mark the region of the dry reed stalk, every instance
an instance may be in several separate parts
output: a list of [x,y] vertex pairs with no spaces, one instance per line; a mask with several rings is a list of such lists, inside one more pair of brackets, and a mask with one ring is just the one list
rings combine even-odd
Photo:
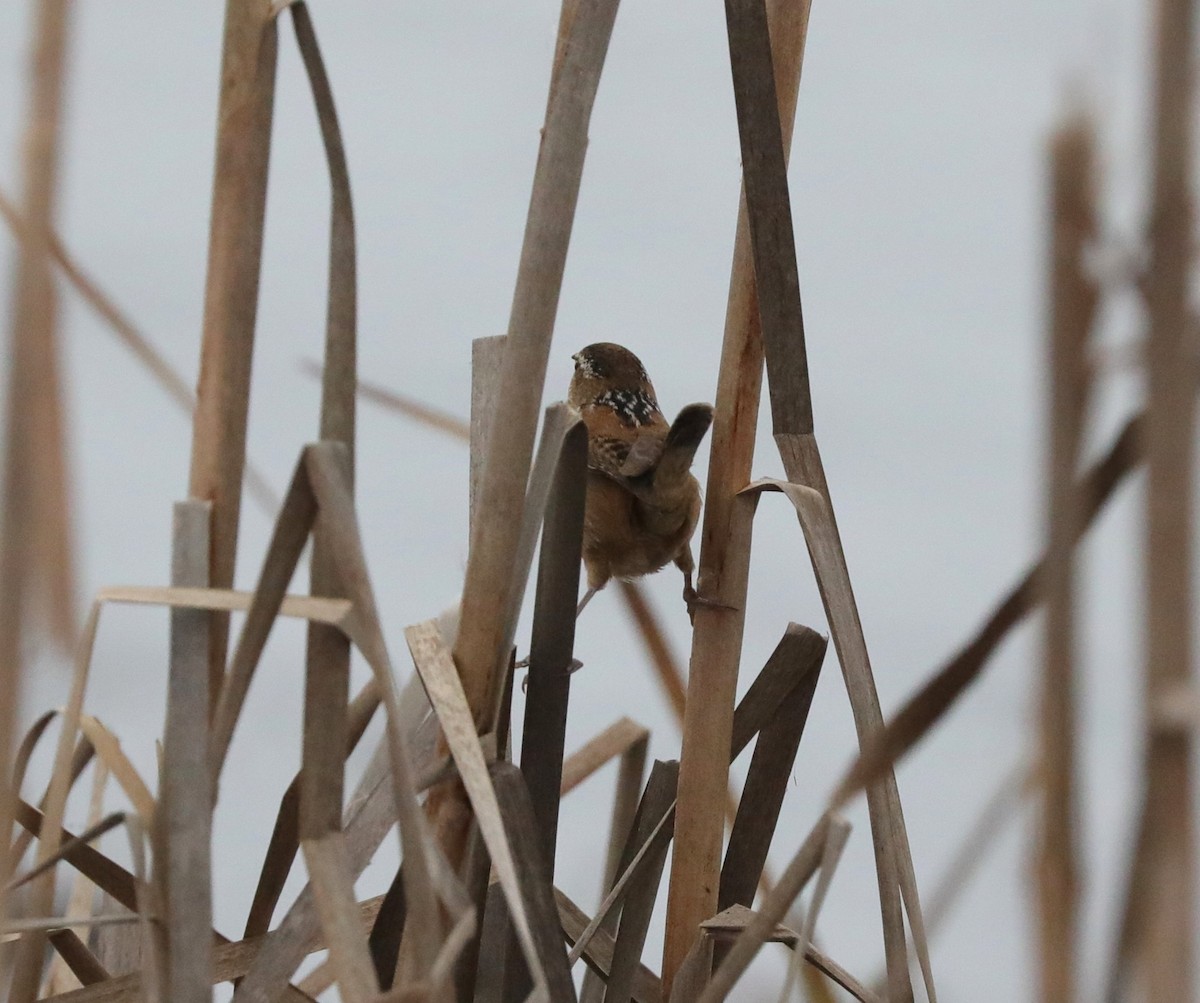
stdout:
[[[617,780],[615,786],[601,891],[602,898],[608,894],[619,874],[623,849],[631,833],[639,802],[648,748],[648,733],[643,729],[643,735],[624,750],[620,756]],[[580,1003],[601,1003],[605,990],[605,981],[588,965],[580,995]],[[611,914],[600,924],[599,933],[611,934],[616,929],[617,915]]]
[[[478,520],[480,492],[488,443],[490,438],[499,378],[502,373],[506,337],[502,335],[473,339],[472,344],[471,372],[472,376],[469,425],[465,429],[457,419],[453,425],[433,423],[436,427],[469,444],[469,534],[473,534]],[[400,412],[426,423],[426,418],[405,410]]]
[[[190,413],[195,407],[194,393],[158,350],[138,330],[67,249],[57,233],[50,233],[48,239],[48,252],[67,280],[93,309],[106,321],[110,328],[178,405]],[[20,238],[25,231],[26,225],[14,202],[0,191],[0,214],[11,231]]]
[[[679,841],[672,859],[663,963],[664,991],[669,994],[673,977],[695,940],[700,923],[715,912],[728,770],[724,740],[732,726],[733,702],[744,626],[749,567],[748,525],[737,524],[735,495],[750,479],[762,379],[763,353],[744,193],[739,207],[719,378],[717,387],[698,570],[701,593],[734,608],[728,612],[700,608],[695,619],[681,760]],[[775,0],[767,13],[772,27],[784,154],[789,152],[811,0]]]
[[[617,0],[580,0],[566,33],[561,66],[554,72],[533,186],[495,404],[486,416],[491,426],[478,489],[458,631],[453,653],[469,709],[478,731],[491,731],[498,710],[514,608],[514,571],[524,530],[523,514],[543,386],[587,144],[588,124],[616,14]],[[439,841],[454,867],[462,864],[471,815],[461,786],[454,784],[433,789],[425,806],[435,825]],[[530,955],[529,931],[517,924],[531,969],[538,964]],[[510,909],[517,909],[511,889],[507,889]],[[489,845],[494,864],[496,848]]]
[[[109,979],[55,998],[62,1003],[138,1003],[143,999],[141,974],[134,973]],[[249,966],[268,941],[263,937],[255,937],[236,942],[222,944],[214,949],[211,985],[235,980],[246,973]],[[365,929],[372,922],[383,897],[376,897],[359,903],[360,920]],[[320,938],[314,938],[303,945],[305,955],[325,949],[325,943]],[[287,1003],[303,1003],[308,998],[293,990],[280,997]]]
[[1145,925],[1141,933],[1139,974],[1147,997],[1161,1003],[1194,999],[1195,853],[1192,726],[1167,711],[1170,700],[1193,685],[1192,574],[1194,367],[1189,291],[1193,256],[1193,221],[1191,188],[1195,18],[1192,0],[1159,0],[1157,18],[1152,206],[1148,229],[1150,263],[1144,286],[1149,320],[1146,355],[1148,401],[1146,414],[1147,504],[1145,548],[1146,742],[1144,769],[1146,838],[1140,847],[1145,854]]
[[[22,664],[32,640],[26,630],[29,615],[43,615],[55,638],[69,645],[74,633],[71,564],[57,348],[55,292],[47,253],[56,199],[68,25],[68,7],[57,0],[42,0],[37,5],[33,41],[28,119],[25,129],[22,169],[25,228],[17,257],[9,338],[3,478],[3,511],[0,515],[0,689],[6,696],[0,703],[0,775],[8,776],[16,711],[20,701]],[[0,877],[6,878],[14,862],[7,857],[13,807],[10,794],[0,795]],[[39,594],[46,604],[40,611],[34,601]],[[0,918],[6,913],[0,900]]]
[[982,808],[941,875],[933,884],[926,911],[927,929],[931,937],[941,925],[974,874],[1004,831],[1006,825],[1018,817],[1018,811],[1035,788],[1036,776],[1027,764],[1020,763],[1004,777],[1001,783]]
[[443,734],[458,768],[461,780],[505,896],[515,931],[525,956],[535,988],[545,988],[545,978],[525,907],[517,866],[492,785],[484,755],[479,743],[472,713],[451,656],[433,621],[406,628],[405,635],[415,665],[441,725]]
[[[860,746],[884,730],[882,714],[813,424],[784,148],[766,10],[760,0],[727,0],[726,7],[743,164],[745,192],[763,343],[769,377],[774,438],[790,482],[776,484],[796,508],[839,657]],[[890,995],[900,1002],[911,998],[903,913],[907,915],[926,992],[933,1002],[936,996],[914,869],[896,779],[889,771],[867,793],[876,863]]]
[[[1020,763],[1005,776],[979,812],[942,871],[931,884],[924,911],[926,932],[931,942],[966,889],[1009,826],[1020,819],[1020,810],[1034,795],[1037,783],[1035,769],[1024,763]],[[881,971],[870,983],[878,994],[886,994],[886,971]]]
[[24,226],[15,268],[10,357],[11,363],[7,403],[9,418],[5,473],[16,509],[12,514],[5,504],[5,519],[25,520],[15,534],[28,540],[24,551],[4,560],[17,573],[17,562],[26,561],[27,593],[12,615],[28,614],[43,617],[52,637],[69,651],[75,640],[73,571],[57,329],[57,296],[50,258],[58,181],[69,24],[65,3],[43,0],[36,5],[28,114],[23,140],[22,189]]
[[[193,415],[196,404],[195,394],[182,377],[170,364],[161,352],[133,323],[77,261],[65,246],[57,232],[49,234],[49,254],[63,275],[89,305],[106,323],[108,327],[151,375],[160,388],[188,415]],[[279,503],[264,474],[248,459],[245,471],[246,488],[267,514],[274,515]],[[19,236],[23,231],[22,217],[8,197],[0,191],[0,214],[13,232]]]
[[[793,950],[793,964],[801,960],[808,962],[805,969],[830,980],[862,1003],[883,1003],[884,998],[868,988],[845,969],[810,943],[805,945],[803,935],[782,925],[777,925],[764,939],[764,943],[772,942],[784,944]],[[719,941],[742,934],[755,920],[757,914],[744,906],[734,905],[705,922],[702,927],[709,936]],[[822,998],[832,999],[822,981]],[[831,843],[826,843],[827,857]],[[833,850],[840,852],[835,844]]]
[[[801,307],[782,132],[767,13],[762,0],[727,0],[726,8],[742,156],[747,215],[763,343],[769,379],[774,437],[791,483],[774,485],[796,505],[838,653],[860,743],[883,728],[882,715],[813,428]],[[914,872],[895,778],[889,774],[868,795],[891,994],[899,1002],[912,997],[908,974],[903,911],[906,907],[927,994],[936,1001]],[[743,549],[748,548],[753,505],[744,514]],[[704,715],[720,728],[723,711],[717,708]],[[697,971],[706,966],[702,956],[694,961]]]
[[735,941],[699,997],[699,1003],[718,1003],[726,998],[755,955],[785,916],[792,903],[820,866],[830,831],[830,814],[824,814],[817,822],[781,876],[778,885],[764,899],[760,909]]
[[[872,736],[846,773],[831,798],[831,807],[841,807],[855,794],[887,773],[950,710],[971,684],[975,682],[1002,641],[1037,606],[1041,598],[1040,579],[1044,562],[1040,558],[999,602],[980,629],[907,700],[879,735]],[[1099,460],[1086,471],[1077,484],[1081,512],[1078,532],[1082,536],[1111,499],[1116,489],[1137,466],[1143,455],[1142,439],[1145,416],[1139,413],[1128,421]]]
[[636,581],[618,580],[616,584],[626,610],[642,637],[664,695],[678,724],[682,727],[685,714],[686,696],[686,683],[676,658],[671,650],[660,620],[650,604],[644,589]]
[[[642,641],[663,693],[666,698],[681,732],[684,726],[687,686],[677,658],[671,648],[660,618],[651,605],[644,587],[636,581],[618,580],[618,593]],[[739,799],[732,779],[728,784],[725,811],[726,825],[732,826],[737,814]]]
[[[94,606],[76,655],[76,662],[56,748],[52,773],[46,796],[46,809],[41,821],[36,860],[41,865],[54,858],[65,838],[62,826],[67,797],[72,783],[70,767],[76,732],[83,726],[82,708],[99,609]],[[44,935],[35,932],[21,941],[14,959],[9,999],[13,1003],[31,1003],[36,997],[41,978]],[[146,813],[145,820],[151,822],[154,811],[153,801],[128,761],[121,757],[113,758],[115,741],[95,750],[109,764],[114,776],[130,796],[138,810]],[[53,907],[55,884],[53,870],[47,870],[32,883],[27,910],[36,916],[47,916]],[[104,730],[94,721],[95,736]],[[139,900],[132,908],[138,912]],[[96,737],[89,736],[95,746]]]
[[614,758],[628,754],[631,750],[640,749],[643,756],[647,747],[650,733],[645,727],[626,717],[622,717],[591,739],[564,761],[562,773],[561,795],[565,796]]
[[[229,689],[244,693],[275,613],[288,611],[283,590],[292,573],[307,531],[320,511],[335,562],[334,570],[348,600],[307,597],[299,605],[306,610],[328,610],[322,621],[337,625],[355,641],[372,669],[386,712],[386,747],[391,759],[392,799],[388,822],[399,816],[402,845],[410,882],[408,888],[419,971],[427,973],[437,957],[440,921],[435,895],[441,898],[455,919],[465,907],[449,872],[439,864],[416,802],[412,771],[400,725],[405,716],[395,686],[354,513],[344,445],[328,441],[305,449],[267,557],[258,591],[254,594],[230,674]],[[254,972],[239,986],[238,1000],[265,1001],[286,985],[312,919],[314,903],[329,923],[328,936],[343,935],[339,949],[342,959],[363,956],[349,939],[349,887],[375,848],[365,849],[365,838],[347,822],[343,834],[335,830],[326,837],[304,835],[305,853],[321,856],[320,877],[327,880],[325,889],[315,888],[303,910],[294,905],[295,919],[280,926],[277,949],[257,959]],[[225,749],[240,707],[240,696],[223,694],[214,727]],[[213,758],[213,771],[219,773],[220,757]],[[330,750],[320,749],[317,755],[332,758]],[[344,745],[337,748],[338,761],[344,754]]]
[[[525,914],[528,918],[544,981],[540,986],[531,966],[509,964],[505,972],[504,999],[507,1003],[517,1003],[530,998],[566,1003],[575,1003],[576,996],[553,895],[553,879],[541,848],[543,837],[521,770],[511,763],[498,761],[490,765],[489,772],[517,870]],[[483,959],[485,965],[499,964],[502,960],[498,951],[496,956]]]
[[107,981],[111,976],[95,957],[82,940],[77,930],[69,928],[50,932],[47,937],[57,953],[53,966],[55,971],[68,971],[73,982],[66,984],[64,976],[57,981],[51,981],[43,992],[43,996],[55,996],[72,989]]
[[[264,934],[269,930],[271,919],[299,849],[299,812],[300,778],[298,773],[292,780],[281,799],[276,821],[265,855],[254,897],[245,923],[244,938]],[[380,703],[379,689],[374,680],[370,679],[351,703],[348,712],[348,732],[345,754],[347,759],[357,746]]]
[[[795,507],[814,569],[850,699],[860,748],[885,731],[846,563],[827,494],[815,440],[810,436],[776,436],[782,451],[790,438],[809,474],[819,478],[820,489],[791,481],[760,480],[743,491],[752,512],[760,491],[781,491]],[[930,1000],[936,1003],[926,937],[895,774],[886,769],[876,784],[866,788],[873,835],[889,981],[889,994],[903,999],[912,995],[906,960],[902,963],[895,958],[896,949],[907,955],[901,906],[907,911],[915,950]]]
[[[296,38],[311,88],[330,177],[330,234],[326,328],[319,435],[323,443],[338,443],[344,483],[352,494],[354,485],[357,363],[356,323],[357,309],[355,224],[348,170],[334,99],[307,4],[298,1],[289,5]],[[344,796],[344,757],[349,735],[348,709],[349,697],[350,639],[336,629],[310,621],[307,634],[303,743],[298,832],[309,860],[323,859],[333,873],[345,874],[344,849],[331,835],[340,831]],[[331,936],[330,943],[340,952],[334,966],[345,994],[372,996],[379,991],[371,970],[359,972],[366,945],[357,938]],[[330,546],[333,535],[325,519],[314,525],[310,593],[315,596],[337,596],[345,593]],[[338,916],[343,927],[352,925],[353,885],[347,880],[335,898],[325,895],[326,917]],[[321,909],[320,883],[314,882]]]
[[[802,312],[783,143],[766,9],[762,0],[727,0],[726,9],[742,157],[744,184],[762,334],[769,381],[774,438],[790,483],[777,485],[796,506],[841,665],[860,744],[883,728],[882,714],[813,425]],[[891,774],[866,792],[873,836],[890,994],[899,1003],[911,998],[903,914],[906,908],[927,993],[936,1002],[914,870],[896,780]]]
[[[393,390],[382,384],[359,378],[356,385],[357,396],[364,400],[409,418],[419,423],[436,429],[454,438],[467,441],[470,431],[469,425],[455,415]],[[322,378],[323,367],[313,359],[305,359],[300,363],[304,372],[318,379]]]
[[[158,820],[155,867],[158,893],[165,910],[165,932],[168,946],[167,983],[172,1003],[203,1003],[211,998],[212,903],[211,846],[212,802],[208,766],[209,744],[208,713],[210,705],[208,663],[210,617],[197,610],[174,609],[170,617],[170,657],[166,722],[164,728],[162,782],[163,809]],[[207,587],[211,505],[195,500],[177,503],[174,512],[172,571],[172,586]]]
[[552,882],[563,776],[564,751],[579,583],[587,466],[587,429],[580,422],[571,429],[563,443],[544,522],[530,650],[520,769],[527,785],[541,843],[542,856]]
[[[588,965],[588,973],[596,976],[602,990],[610,973],[615,945],[611,934],[600,928],[580,955]],[[561,928],[568,943],[574,945],[584,931],[591,927],[593,921],[568,896],[556,887],[554,891]],[[660,980],[647,968],[639,963],[634,976],[631,997],[635,1003],[661,1003],[663,997]]]
[[[117,812],[103,818],[99,818],[78,835],[65,840],[59,846],[55,853],[24,874],[11,880],[7,886],[10,890],[18,888],[50,869],[60,860],[66,859],[69,853],[80,845],[91,843],[113,829],[125,824],[127,817],[125,812]],[[106,766],[101,762],[98,768],[107,774]]]
[[480,489],[481,518],[473,532],[463,595],[462,620],[455,651],[467,698],[480,728],[490,730],[500,674],[503,634],[512,587],[511,570],[517,552],[525,492],[531,463],[541,396],[587,142],[587,128],[616,11],[615,0],[581,0],[563,53],[562,85],[554,89],[549,103],[533,188],[504,355],[503,366]]
[[[84,841],[67,830],[63,830],[61,852],[51,856],[59,856],[114,900],[132,911],[135,905],[135,894],[132,875],[128,871],[91,847]],[[39,837],[43,829],[44,814],[18,797],[16,801],[15,820],[28,832]]]
[[1087,118],[1068,119],[1050,141],[1049,372],[1047,483],[1047,541],[1041,582],[1046,610],[1040,704],[1040,806],[1035,867],[1040,996],[1044,1003],[1068,1003],[1077,998],[1079,850],[1076,768],[1075,541],[1079,537],[1080,507],[1075,481],[1085,417],[1088,385],[1087,351],[1099,297],[1094,280],[1088,275],[1085,257],[1096,234],[1093,128]]
[[[750,739],[749,729],[757,724],[758,737],[720,874],[718,909],[723,910],[734,904],[752,906],[756,886],[760,886],[763,872],[827,648],[827,640],[808,628],[790,623],[779,645],[735,712],[731,759],[735,758]],[[758,707],[767,711],[759,716]]]
[[[274,93],[277,38],[269,0],[226,0],[213,188],[201,353],[189,485],[190,496],[213,503],[209,581],[216,587],[227,588],[233,583],[243,475],[253,344],[257,307]],[[218,614],[212,618],[209,655],[210,699],[215,701],[219,692],[228,642],[229,620]]]
[[[787,699],[815,669],[813,658],[825,650],[820,636],[805,628],[791,623],[783,640],[735,712],[731,727],[732,739],[727,755],[731,762],[755,736],[766,737],[774,759],[777,752],[777,737],[767,731],[780,709],[779,700],[784,700],[785,714],[796,709],[787,706]],[[646,869],[673,838],[675,827],[676,800],[660,799],[647,827],[643,827],[644,838],[622,851],[622,863],[596,915],[575,940],[570,956],[572,962],[581,956],[594,936],[609,922],[609,918],[629,893],[643,881]],[[752,853],[745,853],[738,862],[739,879],[744,874],[750,894],[758,877]],[[676,984],[674,992],[689,993]],[[692,968],[698,972],[701,962],[697,961]]]
[[[69,936],[60,937],[58,942],[52,934],[50,940],[58,955],[51,963],[42,992],[43,996],[61,993],[88,983],[84,982],[72,962],[68,952],[73,952],[76,961],[82,956]],[[67,908],[64,915],[69,918],[90,916],[93,912],[96,893],[96,886],[83,874],[76,872]],[[101,760],[94,771],[87,820],[88,829],[94,829],[102,825],[103,802],[110,772]],[[81,927],[63,931],[64,935],[73,933],[76,940],[86,935],[86,931]]]
[[[603,998],[606,1003],[625,1003],[631,996],[669,846],[666,840],[660,840],[649,853],[637,881],[625,896],[616,930],[612,961]],[[630,866],[634,854],[639,846],[651,844],[652,829],[657,819],[675,799],[678,781],[678,763],[656,761],[653,765],[644,793],[635,815],[617,870],[620,874]]]
[[[548,892],[553,883],[576,618],[576,599],[579,587],[587,470],[587,429],[581,422],[571,426],[561,445],[545,510],[530,647],[520,768],[524,789],[517,799],[530,801],[535,844],[541,851],[533,855],[544,873],[546,892],[542,905],[554,910]],[[527,972],[516,957],[516,942],[510,940],[505,992],[506,999],[523,1000],[530,989]],[[512,710],[504,710],[501,716],[510,718]]]

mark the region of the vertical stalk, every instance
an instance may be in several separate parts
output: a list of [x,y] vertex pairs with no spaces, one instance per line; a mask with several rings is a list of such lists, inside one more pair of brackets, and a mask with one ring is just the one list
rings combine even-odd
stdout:
[[1047,543],[1042,578],[1046,609],[1040,707],[1040,810],[1036,869],[1041,1001],[1045,1003],[1069,1003],[1077,997],[1078,905],[1078,797],[1076,787],[1076,679],[1074,542],[1079,534],[1081,507],[1075,483],[1087,394],[1086,345],[1095,315],[1097,289],[1087,274],[1084,257],[1096,231],[1093,172],[1093,134],[1089,121],[1075,118],[1056,131],[1051,142],[1049,337],[1050,394],[1047,469]]
[[[36,7],[30,80],[31,87],[23,153],[23,224],[14,277],[14,295],[9,339],[3,479],[4,495],[0,513],[0,693],[0,776],[7,777],[16,710],[20,702],[22,655],[31,648],[26,628],[39,588],[50,603],[49,622],[59,639],[70,644],[72,616],[71,576],[56,331],[56,299],[49,255],[60,161],[60,141],[68,29],[68,6],[65,0],[40,0]],[[13,807],[6,795],[0,798],[0,831],[6,834],[0,857],[0,877],[8,874],[7,850]]]
[[[209,578],[212,587],[227,588],[233,584],[244,463],[252,357],[260,274],[273,101],[277,39],[269,0],[227,0],[226,5],[201,357],[194,424],[189,490],[192,497],[213,503]],[[228,641],[229,615],[213,614],[209,658],[211,709],[219,693]]]
[[1194,14],[1191,0],[1159,0],[1157,5],[1153,202],[1149,229],[1151,261],[1146,286],[1148,312],[1146,445],[1148,470],[1146,536],[1146,698],[1148,731],[1145,766],[1149,900],[1141,966],[1147,998],[1163,1003],[1193,1000],[1195,843],[1190,729],[1163,713],[1165,703],[1192,684],[1192,636],[1191,527],[1193,499],[1194,350],[1188,304],[1193,235],[1190,187],[1193,99],[1191,63],[1194,56]]
[[[663,967],[664,996],[669,996],[672,979],[691,947],[700,923],[715,913],[720,873],[729,747],[749,576],[749,521],[735,520],[736,495],[750,480],[761,391],[764,355],[744,194],[739,209],[714,419],[699,563],[699,581],[702,593],[735,609],[698,611],[694,630],[683,738],[675,851],[672,858]],[[810,3],[772,0],[769,7],[785,157],[790,149]]]

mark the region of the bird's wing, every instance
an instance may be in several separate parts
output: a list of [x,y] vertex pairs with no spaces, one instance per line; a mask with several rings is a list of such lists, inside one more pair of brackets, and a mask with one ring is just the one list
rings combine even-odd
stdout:
[[608,406],[590,406],[582,409],[582,416],[588,429],[588,467],[622,482],[623,478],[639,475],[651,469],[661,455],[668,430],[666,420],[656,411],[648,422],[632,426],[627,424]]
[[610,436],[597,435],[589,436],[588,451],[588,466],[592,469],[610,476],[617,476],[629,454],[631,446],[630,442],[624,439]]
[[663,454],[666,436],[657,434],[639,436],[627,449],[625,457],[618,471],[623,477],[637,477],[653,469]]

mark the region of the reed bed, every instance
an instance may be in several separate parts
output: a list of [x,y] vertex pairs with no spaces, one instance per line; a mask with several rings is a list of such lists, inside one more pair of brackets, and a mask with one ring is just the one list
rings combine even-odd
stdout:
[[[1190,0],[1159,0],[1149,263],[1137,282],[1147,302],[1146,404],[1091,466],[1082,466],[1094,369],[1089,341],[1108,290],[1089,262],[1103,231],[1094,125],[1085,115],[1068,116],[1048,144],[1046,549],[977,631],[885,722],[815,427],[787,168],[809,24],[810,0],[725,0],[742,175],[699,558],[700,591],[724,605],[697,610],[686,680],[652,607],[634,582],[618,589],[683,733],[679,759],[648,764],[648,729],[623,716],[572,753],[566,751],[586,478],[586,429],[566,404],[541,405],[594,106],[618,9],[617,0],[564,0],[507,334],[474,342],[470,419],[358,378],[356,224],[346,151],[314,20],[304,1],[227,0],[198,391],[194,392],[55,234],[56,185],[71,4],[38,0],[20,198],[0,197],[0,213],[19,243],[10,339],[0,573],[0,749],[4,942],[0,983],[8,1000],[201,1002],[229,982],[235,1003],[313,1000],[333,988],[349,1003],[452,1000],[712,1003],[737,996],[740,979],[766,943],[784,944],[809,1000],[937,1000],[930,940],[997,831],[1032,802],[1038,999],[1051,1003],[1093,998],[1100,987],[1079,961],[1081,868],[1076,546],[1117,489],[1144,461],[1147,469],[1144,778],[1124,909],[1105,998],[1194,999],[1191,566],[1195,344],[1187,288],[1193,242],[1190,209],[1193,16]],[[76,624],[55,303],[59,277],[77,291],[194,422],[188,495],[174,504],[170,586],[110,587],[94,596],[82,628]],[[322,384],[317,440],[300,450],[286,494],[276,498],[246,449],[278,48],[291,34],[307,74],[328,168],[330,227],[324,357],[304,365]],[[404,629],[405,657],[390,652],[354,498],[358,399],[392,409],[469,446],[470,545],[460,604]],[[1008,633],[1042,604],[1046,610],[1034,761],[1015,764],[923,909],[894,768],[968,692]],[[233,738],[268,638],[280,616],[306,623],[301,768],[283,794],[240,940],[214,929],[212,823]],[[170,610],[167,702],[157,778],[141,777],[113,733],[87,711],[91,659],[103,610],[118,603]],[[737,701],[756,509],[786,502],[795,510],[830,634],[793,622]],[[803,840],[775,830],[831,640],[861,749]],[[843,811],[861,793],[867,805],[878,892],[882,974],[869,981],[821,949],[816,926],[852,830]],[[591,914],[554,885],[561,800],[614,760],[619,765],[607,837],[588,847],[604,892]],[[72,654],[69,696],[18,737],[16,711],[29,650],[51,642]],[[233,589],[243,485],[274,521],[253,591]],[[532,624],[519,763],[511,757],[516,621],[528,606]],[[774,439],[785,479],[755,478],[754,445],[764,370]],[[397,839],[401,862],[389,886],[361,900],[355,883],[388,837]],[[64,828],[66,800],[94,762],[87,829]],[[364,773],[348,793],[346,764],[376,719],[384,732]],[[44,792],[30,791],[29,761],[53,735],[53,768]],[[647,963],[646,944],[660,894],[667,902],[662,964]],[[120,829],[129,843],[128,867],[93,844]],[[730,761],[754,744],[744,784],[731,786]],[[351,694],[351,651],[371,668],[370,682]],[[287,593],[305,552],[311,553],[308,593]],[[283,891],[300,857],[308,882],[290,902]],[[772,850],[789,860],[776,881],[766,871]],[[301,979],[299,968],[317,950],[327,958]]]

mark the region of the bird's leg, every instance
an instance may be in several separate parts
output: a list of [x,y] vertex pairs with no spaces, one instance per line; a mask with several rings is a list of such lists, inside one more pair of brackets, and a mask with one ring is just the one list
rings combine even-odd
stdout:
[[[595,595],[603,586],[590,586],[577,606],[576,615],[577,618]],[[529,664],[529,658],[527,657],[516,662],[514,668],[527,668]],[[570,671],[574,672],[582,663],[573,666]]]
[[577,606],[576,615],[577,618],[601,587],[591,586],[584,595]]

